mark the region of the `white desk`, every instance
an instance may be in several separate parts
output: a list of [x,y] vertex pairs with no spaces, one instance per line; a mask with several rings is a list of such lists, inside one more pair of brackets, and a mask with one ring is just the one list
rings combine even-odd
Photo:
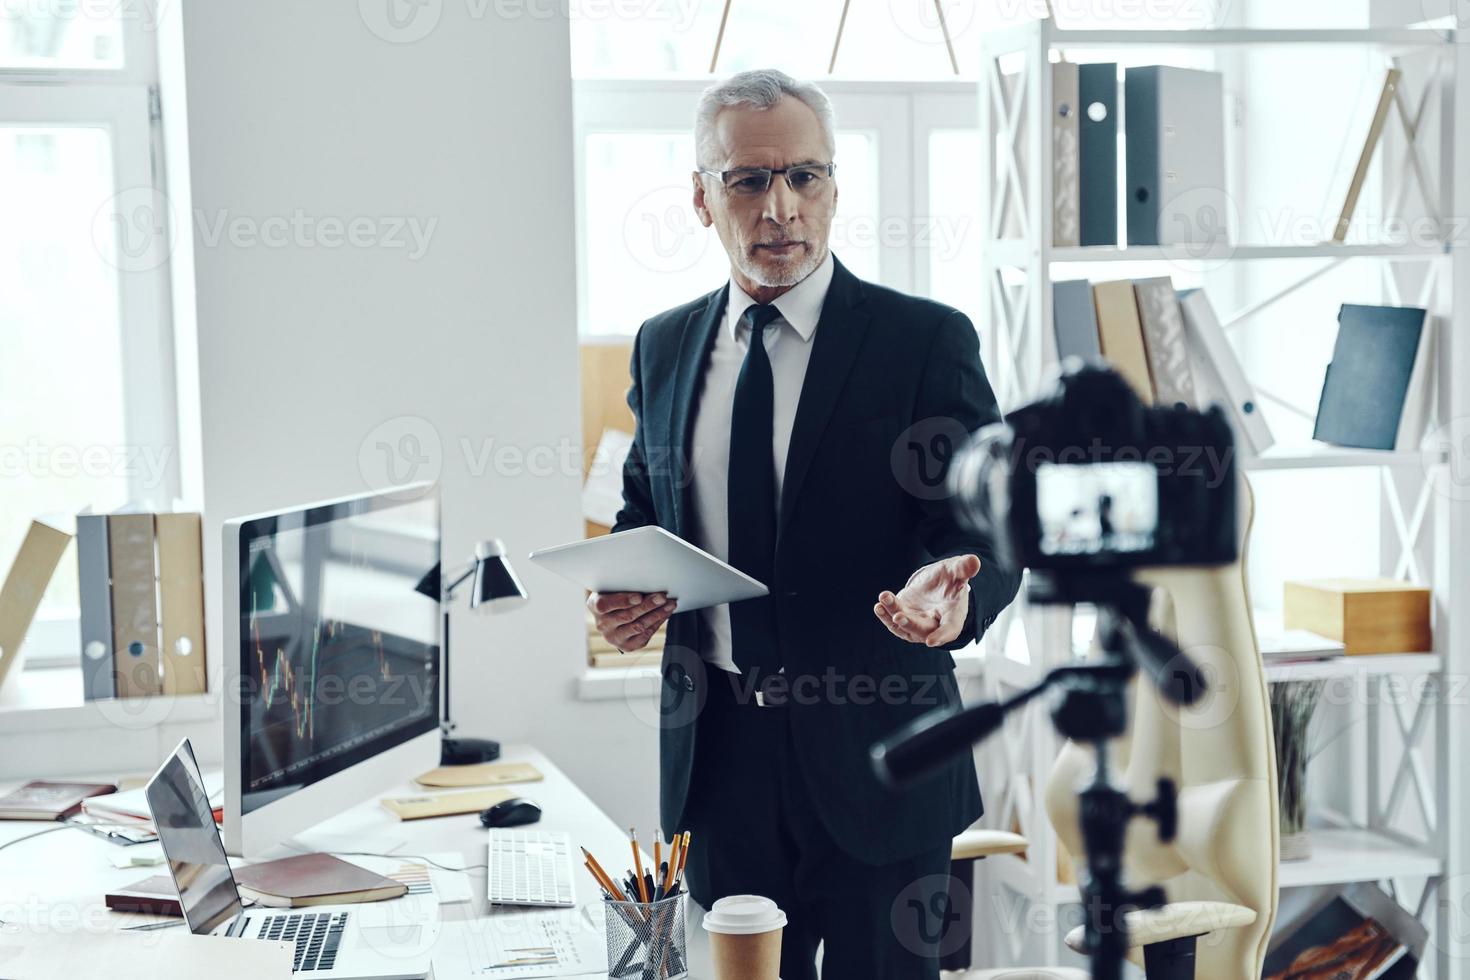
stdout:
[[[25,922],[37,928],[61,931],[105,931],[150,920],[146,917],[110,911],[103,902],[104,893],[154,874],[167,874],[166,867],[114,869],[107,854],[118,846],[81,830],[64,829],[0,851],[0,920]],[[486,833],[475,814],[401,822],[373,799],[353,807],[294,839],[300,848],[325,851],[370,851],[406,855],[451,851],[462,856],[463,866],[484,865],[487,859]],[[541,805],[543,820],[529,828],[568,833],[574,846],[586,846],[616,874],[629,856],[626,828],[619,828],[565,774],[543,755],[528,746],[505,746],[504,761],[530,762],[546,776],[543,782],[510,785],[505,788]],[[486,908],[484,869],[470,871],[475,905],[442,906],[446,920],[484,915],[515,916],[520,912]],[[690,902],[688,937],[694,978],[709,978],[708,949],[697,906]],[[38,822],[0,821],[0,844],[53,825]],[[577,897],[581,904],[600,900],[593,882],[579,863],[575,870]],[[399,796],[426,792],[407,782],[384,795]],[[438,972],[434,980],[457,980],[452,976]],[[284,847],[272,857],[293,853]]]

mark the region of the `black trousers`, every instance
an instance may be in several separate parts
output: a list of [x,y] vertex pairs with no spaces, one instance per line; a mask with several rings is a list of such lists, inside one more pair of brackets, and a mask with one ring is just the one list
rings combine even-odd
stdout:
[[801,707],[762,707],[738,694],[739,676],[711,668],[708,699],[697,721],[696,750],[687,821],[693,839],[685,878],[691,895],[706,910],[718,898],[736,894],[757,894],[773,899],[788,915],[781,956],[781,980],[816,980],[817,945],[822,944],[822,980],[937,980],[939,935],[954,915],[947,900],[950,842],[895,863],[875,867],[842,850],[827,834],[803,780],[790,731],[789,712]]

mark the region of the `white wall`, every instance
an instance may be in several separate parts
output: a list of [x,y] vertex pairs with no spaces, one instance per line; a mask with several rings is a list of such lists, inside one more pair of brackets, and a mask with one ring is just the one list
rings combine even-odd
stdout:
[[[566,19],[496,17],[496,5],[453,0],[399,9],[421,17],[396,34],[382,17],[391,0],[190,0],[184,9],[197,290],[207,569],[220,568],[220,524],[230,516],[376,488],[386,475],[379,445],[417,436],[425,459],[415,476],[442,480],[446,563],[469,555],[478,538],[500,535],[513,556],[579,536],[579,438],[572,196],[571,108]],[[461,614],[454,621],[455,707],[462,734],[534,741],[624,820],[652,821],[653,810],[627,812],[654,787],[654,731],[636,722],[621,701],[590,705],[573,701],[572,682],[585,663],[581,593],[520,560],[518,567],[533,601],[522,611],[492,619]],[[281,248],[211,235],[223,217],[249,230],[267,217],[406,219],[431,232],[421,258],[408,248],[325,247],[301,234]],[[640,748],[637,778],[614,778],[612,752]],[[209,591],[209,630],[221,637],[221,597],[217,582]],[[523,463],[493,454],[507,447],[533,453]],[[384,220],[368,236],[391,232]]]

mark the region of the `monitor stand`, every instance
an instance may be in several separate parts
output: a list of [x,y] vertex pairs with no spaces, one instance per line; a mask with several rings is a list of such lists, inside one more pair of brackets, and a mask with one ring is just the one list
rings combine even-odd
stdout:
[[440,766],[460,766],[494,761],[500,757],[501,752],[500,743],[494,740],[445,736],[442,740]]

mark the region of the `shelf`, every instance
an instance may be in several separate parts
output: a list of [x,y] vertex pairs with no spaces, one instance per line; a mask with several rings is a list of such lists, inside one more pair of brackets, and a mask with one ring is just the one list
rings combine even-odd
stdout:
[[1304,861],[1283,862],[1279,867],[1278,884],[1280,888],[1303,887],[1376,881],[1397,878],[1415,878],[1439,875],[1444,863],[1426,848],[1407,844],[1368,830],[1353,828],[1313,828],[1311,832],[1312,856]]
[[1249,44],[1302,45],[1361,45],[1395,47],[1448,45],[1454,43],[1456,34],[1452,29],[1439,30],[1406,28],[1362,29],[1242,29],[1142,30],[1051,30],[1047,32],[1049,43],[1058,47],[1157,45],[1171,46],[1184,45],[1216,46]]
[[1318,468],[1381,467],[1423,467],[1426,463],[1426,453],[1419,451],[1395,451],[1343,448],[1324,446],[1284,452],[1269,451],[1260,457],[1241,456],[1240,464],[1248,471],[1291,470]]
[[[1186,245],[1117,247],[1113,246],[1066,246],[1049,249],[1050,263],[1121,262],[1167,262],[1171,263],[1218,262],[1240,260],[1380,258],[1407,260],[1428,260],[1448,254],[1447,245],[1437,243],[1429,245],[1357,244],[1271,245],[1229,245],[1199,250]],[[1000,264],[1022,266],[1040,253],[1024,239],[1000,239],[985,244],[989,254]]]
[[1335,657],[1323,660],[1280,663],[1265,662],[1265,672],[1268,682],[1295,680],[1322,680],[1376,676],[1395,676],[1412,677],[1432,675],[1441,670],[1441,657],[1433,653],[1403,653]]

